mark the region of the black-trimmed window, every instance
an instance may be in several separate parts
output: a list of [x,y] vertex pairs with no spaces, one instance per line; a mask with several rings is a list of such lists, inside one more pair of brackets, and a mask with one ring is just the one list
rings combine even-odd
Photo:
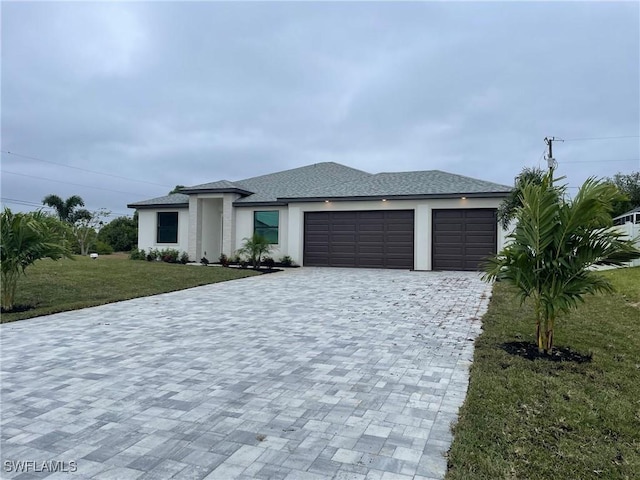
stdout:
[[178,212],[157,212],[157,243],[178,243]]
[[254,234],[257,234],[267,239],[270,244],[278,244],[279,211],[254,211]]

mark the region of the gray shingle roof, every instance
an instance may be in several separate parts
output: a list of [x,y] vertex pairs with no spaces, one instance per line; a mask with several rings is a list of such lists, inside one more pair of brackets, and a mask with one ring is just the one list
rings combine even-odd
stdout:
[[142,201],[126,205],[129,208],[139,208],[165,206],[188,206],[189,202],[189,195],[177,193]]
[[237,204],[260,202],[274,202],[281,198],[305,196],[312,190],[327,190],[337,183],[364,180],[372,175],[368,173],[332,162],[325,162],[251,178],[235,182],[247,190],[255,192],[254,194],[237,200]]
[[240,186],[236,183],[225,180],[218,181],[187,187],[182,188],[181,191],[184,192],[195,193],[207,191],[207,192],[216,191],[222,192],[239,191],[244,192],[247,194],[253,193],[251,191],[247,191]]
[[421,196],[492,193],[506,193],[510,191],[511,187],[455,174],[434,170],[429,171],[397,172],[379,173],[357,181],[345,182],[332,185],[327,189],[317,189],[309,190],[303,197],[336,197]]
[[[483,194],[506,195],[512,187],[436,170],[409,172],[392,172],[373,174],[332,162],[326,162],[232,182],[225,180],[186,187],[182,190],[191,193],[218,191],[235,191],[243,195],[234,204],[271,203],[279,202],[286,203],[287,199],[306,199],[360,197],[443,196],[461,194],[479,195]],[[130,204],[129,208],[181,203],[188,203],[188,195],[177,194]]]

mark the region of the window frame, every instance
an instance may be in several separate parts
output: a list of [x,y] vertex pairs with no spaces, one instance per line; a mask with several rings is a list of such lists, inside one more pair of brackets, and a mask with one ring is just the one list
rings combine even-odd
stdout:
[[[279,233],[280,215],[280,210],[254,210],[253,213],[253,235],[258,234],[268,239],[270,245],[279,245],[279,241],[280,237]],[[258,219],[258,215],[264,213],[273,214],[275,213],[277,217],[277,223],[274,227],[273,225],[262,227],[257,227]],[[270,237],[268,233],[266,234],[262,233],[265,231],[269,231],[273,234],[275,231],[275,243]]]
[[[179,234],[179,211],[157,211],[156,214],[156,244],[178,244]],[[175,228],[172,224],[171,226],[163,225],[161,222],[161,216],[171,215],[175,215]],[[161,229],[165,229],[162,233],[163,235],[167,235],[167,228],[175,229],[175,241],[166,241],[166,237],[161,239]],[[170,234],[174,232],[169,231]],[[172,234],[172,238],[174,238]]]

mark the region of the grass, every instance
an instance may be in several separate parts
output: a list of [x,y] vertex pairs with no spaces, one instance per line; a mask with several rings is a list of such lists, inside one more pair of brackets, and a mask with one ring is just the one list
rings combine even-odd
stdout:
[[555,344],[592,357],[590,362],[555,362],[540,359],[530,360],[506,352],[501,346],[506,342],[535,342],[535,328],[530,305],[521,306],[514,298],[512,289],[504,284],[496,284],[491,302],[483,323],[483,332],[477,341],[468,394],[454,430],[455,436],[450,453],[447,480],[467,479],[640,479],[640,267],[603,272],[618,290],[615,294],[589,297],[579,309],[556,323]]
[[22,312],[3,313],[1,319],[2,323],[123,300],[178,290],[255,275],[254,271],[216,267],[200,267],[160,262],[132,261],[123,253],[106,256],[101,256],[96,260],[78,256],[73,260],[40,260],[26,270],[26,275],[20,278],[15,304],[35,307]]

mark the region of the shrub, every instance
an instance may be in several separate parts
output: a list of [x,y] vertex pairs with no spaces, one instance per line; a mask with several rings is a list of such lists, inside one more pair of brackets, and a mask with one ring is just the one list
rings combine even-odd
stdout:
[[287,255],[285,256],[283,256],[280,261],[281,265],[285,267],[289,267],[293,265],[293,261],[291,257]]
[[240,263],[241,268],[246,269],[248,266],[249,262],[245,260],[241,260]]
[[241,262],[241,256],[237,253],[239,252],[235,252],[233,256],[230,258],[229,263],[239,265]]
[[228,267],[229,265],[229,260],[227,256],[223,253],[219,256],[219,263],[224,267]]
[[203,256],[200,261],[201,264],[206,266],[210,263],[208,259],[207,258]]
[[263,260],[264,265],[270,270],[274,268],[275,263],[274,259],[270,257],[264,257]]
[[114,252],[113,248],[109,244],[102,241],[98,240],[92,250],[101,255],[109,255],[113,253]]
[[145,260],[146,258],[146,253],[144,249],[139,249],[135,248],[131,250],[130,255],[130,259],[133,260]]
[[150,249],[146,256],[146,260],[149,261],[154,261],[158,260],[160,256],[160,252],[156,249]]
[[188,253],[183,251],[181,255],[179,260],[183,265],[189,263],[189,257]]
[[177,263],[180,253],[179,251],[175,249],[168,248],[159,252],[159,255],[162,260],[163,261],[167,263]]

